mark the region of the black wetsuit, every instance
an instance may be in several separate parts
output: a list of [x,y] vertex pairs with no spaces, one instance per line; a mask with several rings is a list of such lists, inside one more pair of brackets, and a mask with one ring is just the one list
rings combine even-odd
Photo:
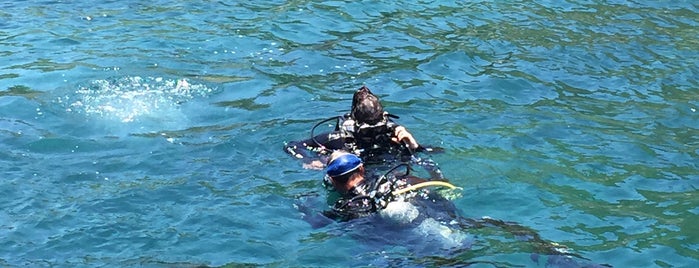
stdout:
[[[324,216],[337,221],[346,221],[358,218],[369,216],[385,208],[389,203],[399,199],[412,202],[429,199],[432,204],[437,200],[446,202],[453,207],[452,203],[437,194],[432,193],[426,189],[414,191],[396,196],[393,193],[394,191],[426,181],[426,180],[405,173],[401,174],[392,173],[395,167],[388,172],[390,173],[379,176],[373,174],[364,177],[366,178],[353,188],[349,189],[348,193],[338,198],[335,202],[330,210],[323,212]],[[396,167],[404,166],[408,168],[408,165],[404,164]],[[327,185],[327,181],[323,182]]]
[[291,155],[307,163],[317,160],[326,161],[329,153],[334,150],[345,150],[361,157],[364,162],[369,164],[376,163],[389,162],[393,160],[399,160],[403,162],[410,160],[411,152],[403,146],[390,140],[399,125],[388,118],[375,125],[359,125],[348,115],[338,117],[334,131],[322,133],[301,141],[293,141],[287,142],[284,146],[284,150]]

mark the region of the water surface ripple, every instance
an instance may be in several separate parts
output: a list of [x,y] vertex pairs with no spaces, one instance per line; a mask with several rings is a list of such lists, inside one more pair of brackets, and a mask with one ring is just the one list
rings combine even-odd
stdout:
[[448,178],[464,190],[453,202],[466,219],[490,218],[515,223],[565,247],[579,256],[556,264],[606,264],[617,267],[689,267],[699,265],[699,165],[699,98],[699,6],[692,1],[299,1],[28,1],[0,2],[0,170],[0,267],[71,267],[239,265],[283,267],[358,266],[459,267],[468,264],[502,267],[544,265],[534,245],[498,228],[440,229],[440,223],[428,220],[415,229],[362,221],[314,229],[302,219],[298,204],[319,211],[327,206],[320,172],[306,170],[280,150],[284,141],[306,138],[315,122],[348,111],[353,90],[364,84],[380,95],[384,104],[422,143],[444,147],[446,153],[431,155]]

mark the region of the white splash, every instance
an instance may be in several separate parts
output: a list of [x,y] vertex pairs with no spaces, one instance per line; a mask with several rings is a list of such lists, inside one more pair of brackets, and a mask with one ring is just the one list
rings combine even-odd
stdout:
[[[419,225],[415,227],[414,232],[419,235],[429,238],[428,240],[438,242],[445,248],[451,248],[462,247],[467,240],[467,234],[457,229],[452,229],[447,225],[439,222],[432,218],[425,218]],[[404,225],[414,222],[418,217],[420,213],[418,208],[409,202],[400,200],[398,201],[390,202],[385,209],[381,210],[379,214],[385,219],[393,220],[395,223]]]
[[467,237],[466,234],[458,230],[454,230],[443,224],[431,218],[426,218],[415,230],[422,235],[429,236],[434,239],[441,241],[446,247],[458,247],[462,245]]
[[399,223],[406,224],[411,222],[416,219],[419,215],[419,210],[412,204],[408,202],[402,201],[395,201],[387,204],[386,208],[380,211],[381,216],[387,219],[391,219]]
[[198,84],[192,84],[185,79],[165,79],[158,77],[145,77],[133,76],[107,80],[92,80],[89,85],[81,87],[75,92],[75,96],[65,97],[69,104],[65,109],[70,112],[83,113],[89,116],[94,116],[105,119],[127,123],[134,122],[144,118],[152,119],[161,117],[166,119],[170,119],[177,114],[178,106],[196,97],[209,95],[213,90],[204,85]]

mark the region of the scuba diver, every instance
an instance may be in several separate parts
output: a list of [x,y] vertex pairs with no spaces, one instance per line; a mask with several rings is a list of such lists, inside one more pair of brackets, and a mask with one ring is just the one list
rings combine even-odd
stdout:
[[[344,221],[367,216],[380,211],[386,209],[391,202],[415,199],[415,201],[428,200],[433,203],[447,200],[442,197],[422,188],[429,186],[441,186],[455,189],[456,187],[438,177],[433,177],[428,180],[417,177],[410,174],[410,166],[406,163],[402,163],[390,169],[381,176],[367,175],[363,161],[354,154],[342,151],[334,151],[330,157],[323,183],[329,189],[338,193],[340,197],[335,203],[330,211],[326,211],[322,214],[329,219]],[[401,174],[396,172],[398,168],[405,168],[405,172]],[[415,198],[418,194],[422,198]]]
[[[335,150],[344,150],[355,154],[362,158],[366,163],[379,163],[386,162],[390,159],[399,159],[404,162],[409,160],[415,152],[428,150],[420,145],[409,131],[392,120],[399,117],[385,112],[377,96],[372,93],[366,86],[362,86],[354,94],[350,113],[338,117],[334,117],[321,121],[312,128],[310,138],[300,141],[287,142],[284,146],[284,150],[291,155],[302,160],[304,169],[322,169],[330,153]],[[315,128],[322,124],[336,119],[335,131],[314,135]]]
[[[323,184],[337,197],[328,210],[318,212],[303,204],[297,203],[296,207],[302,212],[302,218],[315,229],[325,227],[335,223],[337,228],[342,228],[343,233],[347,232],[356,239],[378,248],[393,244],[408,248],[413,256],[420,256],[423,261],[434,257],[437,263],[447,261],[454,266],[468,266],[480,262],[472,260],[474,252],[488,251],[487,240],[502,241],[501,237],[490,237],[494,230],[504,236],[510,236],[516,240],[504,249],[530,253],[529,259],[536,264],[548,267],[609,267],[608,265],[592,263],[581,255],[571,252],[567,247],[544,239],[533,229],[515,223],[489,218],[473,219],[462,217],[458,208],[441,193],[428,187],[438,186],[453,189],[459,188],[440,178],[425,179],[410,175],[410,164],[402,163],[390,169],[381,175],[369,174],[362,160],[354,154],[342,151],[336,151],[331,154]],[[397,170],[401,167],[405,167],[405,173]],[[495,266],[499,264],[484,262]]]
[[[527,252],[534,263],[556,267],[607,267],[589,262],[580,255],[569,252],[565,246],[543,239],[535,230],[515,223],[489,218],[472,219],[461,216],[460,211],[441,189],[432,189],[427,187],[439,186],[454,189],[431,160],[427,161],[415,156],[416,152],[431,151],[418,144],[409,132],[391,120],[396,117],[386,113],[376,97],[367,87],[362,87],[354,95],[351,112],[344,116],[331,118],[320,122],[314,126],[309,139],[285,144],[285,151],[295,157],[303,160],[305,168],[321,169],[327,165],[323,184],[330,192],[325,204],[318,204],[317,193],[304,194],[294,205],[301,213],[303,219],[315,229],[321,228],[325,231],[341,236],[347,234],[371,248],[381,249],[391,245],[407,248],[413,254],[435,259],[437,264],[446,261],[458,266],[466,266],[477,263],[472,260],[474,252],[482,252],[490,246],[489,241],[500,241],[502,237],[490,235],[494,232],[525,243],[514,242],[512,249],[516,253]],[[314,135],[314,131],[317,126],[336,119],[335,131]],[[428,180],[410,174],[413,164],[424,167],[429,174]],[[392,156],[397,156],[398,162],[388,160]],[[368,164],[383,163],[367,168]]]

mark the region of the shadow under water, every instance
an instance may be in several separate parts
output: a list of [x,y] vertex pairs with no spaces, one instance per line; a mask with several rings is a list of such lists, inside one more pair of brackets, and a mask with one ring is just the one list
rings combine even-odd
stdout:
[[304,215],[304,219],[318,231],[311,236],[325,240],[335,238],[349,239],[357,244],[351,249],[356,265],[368,265],[383,267],[461,267],[477,264],[498,267],[527,266],[534,265],[548,267],[612,267],[607,264],[597,264],[563,245],[544,239],[533,229],[516,223],[486,217],[476,219],[464,217],[451,201],[441,196],[436,190],[426,196],[392,202],[384,209],[370,216],[343,222],[335,222],[315,210],[323,206],[319,196],[308,196],[300,197],[296,206]]

